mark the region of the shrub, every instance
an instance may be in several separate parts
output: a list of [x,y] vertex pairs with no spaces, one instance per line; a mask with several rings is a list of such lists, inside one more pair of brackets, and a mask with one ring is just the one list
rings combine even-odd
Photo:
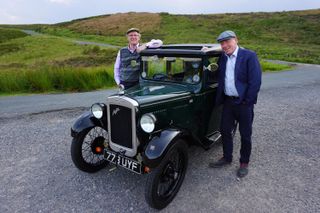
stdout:
[[3,44],[0,43],[0,56],[3,55],[10,53],[20,51],[18,50],[23,50],[24,48],[24,46],[20,44],[13,43],[9,43]]
[[27,36],[28,35],[20,30],[16,29],[4,28],[0,28],[0,43],[7,41],[12,39],[19,38]]
[[286,64],[279,64],[273,63],[263,60],[260,61],[260,62],[263,72],[270,71],[275,71],[288,70],[292,69],[292,67]]
[[107,87],[114,84],[113,82],[112,71],[107,71],[107,67],[87,68],[77,68],[65,66],[66,67],[48,66],[44,66],[33,70],[20,71],[16,70],[9,70],[0,72],[0,93],[10,93],[29,92],[36,93],[60,91],[86,91],[98,89]]

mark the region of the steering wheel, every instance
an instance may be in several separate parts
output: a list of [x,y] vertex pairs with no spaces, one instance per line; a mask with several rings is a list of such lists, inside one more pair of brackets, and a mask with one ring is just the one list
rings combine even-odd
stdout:
[[161,73],[157,73],[153,75],[153,79],[158,80],[163,80],[168,78],[169,77],[165,74]]

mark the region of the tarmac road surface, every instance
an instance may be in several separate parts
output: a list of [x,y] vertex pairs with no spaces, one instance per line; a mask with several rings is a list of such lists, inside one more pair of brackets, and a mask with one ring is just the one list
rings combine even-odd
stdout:
[[[208,169],[208,163],[219,158],[222,151],[221,145],[217,145],[208,151],[196,146],[189,150],[189,164],[187,174],[179,192],[170,205],[162,212],[242,212],[246,213],[267,212],[319,212],[320,206],[320,78],[320,66],[312,65],[298,65],[295,70],[276,73],[263,73],[263,84],[255,110],[255,118],[253,130],[253,151],[248,176],[240,180],[236,179],[237,160],[239,156],[239,134],[235,134],[234,161],[230,167],[219,169]],[[94,102],[102,101],[115,90],[108,90],[86,93],[49,95],[38,95],[7,97],[0,97],[0,212],[156,212],[149,208],[144,199],[144,187],[147,176],[134,174],[120,168],[109,172],[111,166],[94,174],[88,174],[77,170],[70,160],[70,127],[77,117]]]

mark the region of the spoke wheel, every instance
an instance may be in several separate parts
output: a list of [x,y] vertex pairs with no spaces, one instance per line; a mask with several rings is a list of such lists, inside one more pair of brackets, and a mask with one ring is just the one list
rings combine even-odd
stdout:
[[171,157],[168,162],[161,174],[159,180],[158,184],[157,195],[163,199],[167,198],[172,194],[178,183],[180,178],[181,178],[183,165],[182,166],[183,161],[182,158],[183,158],[182,154],[176,151]]
[[173,199],[179,190],[184,178],[186,172],[188,161],[187,145],[184,141],[180,140],[173,145],[167,153],[158,167],[154,169],[148,177],[146,187],[146,195],[145,193],[146,200],[150,206],[157,209],[161,209],[167,206]]
[[95,127],[82,132],[72,140],[71,149],[71,153],[72,159],[74,163],[79,169],[83,171],[92,173],[98,171],[106,166],[108,163],[104,158],[103,151],[104,153],[104,149],[108,144],[108,136],[107,132],[103,129],[99,127]]

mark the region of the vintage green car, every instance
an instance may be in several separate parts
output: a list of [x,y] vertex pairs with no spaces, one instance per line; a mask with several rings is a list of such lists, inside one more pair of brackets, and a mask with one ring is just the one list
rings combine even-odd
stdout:
[[[156,49],[147,49],[142,51],[139,59],[130,65],[135,66],[140,66],[140,81],[138,85],[125,90],[120,89],[119,93],[106,97],[106,103],[94,103],[90,110],[81,115],[71,128],[72,141],[71,150],[72,159],[77,168],[86,172],[96,172],[111,163],[136,173],[148,175],[145,193],[146,200],[151,207],[161,209],[167,206],[176,195],[184,179],[188,163],[188,147],[192,145],[198,145],[208,150],[212,144],[220,140],[219,127],[222,107],[214,105],[217,87],[217,73],[218,69],[217,60],[222,52],[218,44],[177,44],[175,45],[165,45]],[[200,51],[203,46],[211,47],[211,51]]]

